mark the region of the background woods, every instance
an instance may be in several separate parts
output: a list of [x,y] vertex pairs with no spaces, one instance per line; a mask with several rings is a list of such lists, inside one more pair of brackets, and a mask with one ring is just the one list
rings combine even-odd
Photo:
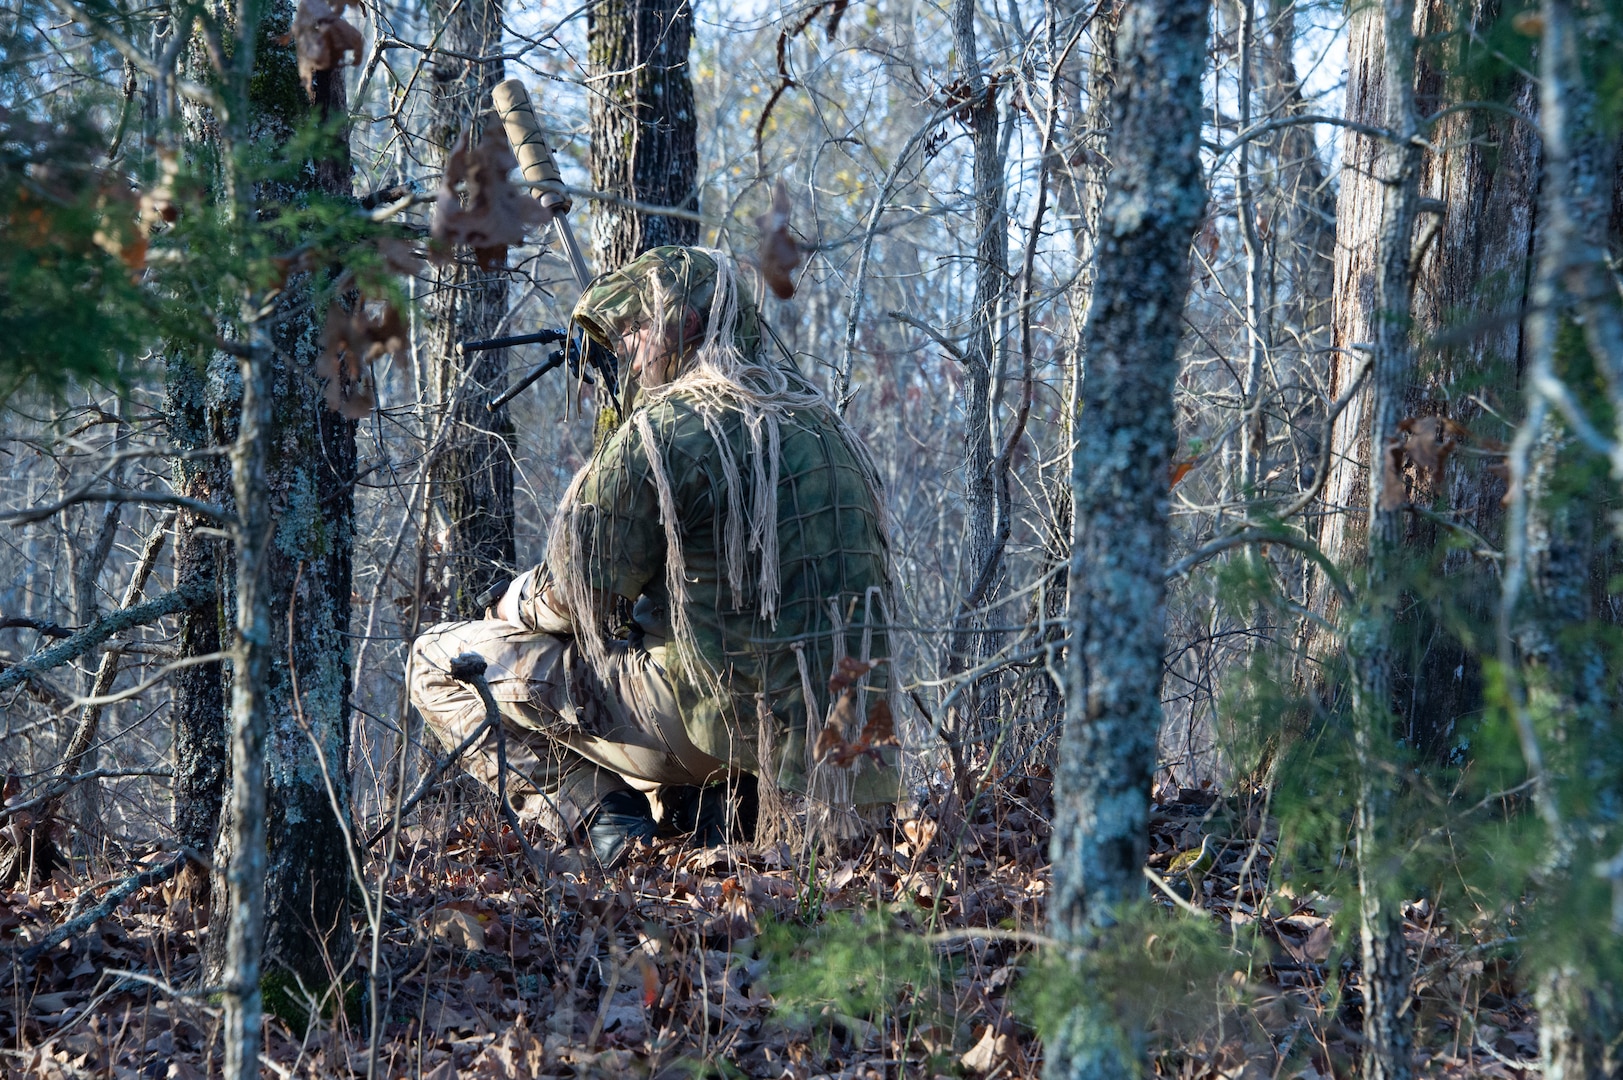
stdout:
[[[10,0],[0,12],[0,408],[0,768],[0,1070],[25,1075],[712,1076],[1616,1076],[1623,1072],[1623,829],[1618,486],[1623,477],[1619,10],[1607,1],[1027,0],[867,0],[724,8],[663,0],[159,3]],[[492,409],[551,345],[463,351],[456,344],[562,325],[580,290],[549,219],[564,205],[596,270],[663,243],[718,245],[757,272],[767,335],[865,436],[883,475],[900,593],[889,636],[908,780],[894,825],[856,841],[808,836],[793,798],[761,845],[693,851],[672,840],[616,876],[570,868],[540,832],[519,836],[406,705],[405,647],[428,624],[482,614],[490,587],[540,559],[552,507],[592,450],[603,386],[567,366]],[[526,84],[563,175],[542,206],[513,166],[491,92],[509,77]]]

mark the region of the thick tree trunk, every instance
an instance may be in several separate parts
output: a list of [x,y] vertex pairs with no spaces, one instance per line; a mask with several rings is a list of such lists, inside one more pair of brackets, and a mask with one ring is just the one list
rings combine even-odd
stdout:
[[[593,187],[643,204],[698,210],[696,113],[687,57],[693,32],[692,7],[686,0],[598,0],[588,9],[588,56],[592,76],[590,170]],[[699,238],[698,222],[602,203],[594,219],[594,236],[601,269],[619,267],[654,246],[693,243]]]
[[[1382,186],[1378,178],[1383,146],[1379,138],[1348,128],[1343,133],[1342,164],[1336,210],[1332,340],[1324,391],[1331,402],[1345,395],[1369,360],[1376,309],[1377,238],[1381,229]],[[1355,566],[1363,560],[1368,504],[1370,395],[1361,392],[1342,410],[1331,429],[1332,453],[1322,493],[1325,513],[1319,518],[1318,545],[1338,566]],[[1378,4],[1354,5],[1348,27],[1345,117],[1355,123],[1379,128],[1384,123],[1385,89],[1383,74],[1384,15]],[[1332,626],[1340,614],[1336,593],[1322,573],[1315,573],[1310,607]],[[1337,647],[1332,637],[1319,632],[1308,650],[1316,656],[1331,655]]]
[[[506,349],[462,354],[455,349],[458,341],[498,336],[508,314],[507,273],[482,271],[466,258],[447,265],[428,306],[433,322],[427,336],[433,350],[429,395],[449,408],[444,445],[430,469],[440,516],[448,532],[443,569],[447,618],[477,618],[483,614],[477,598],[515,568],[513,444],[514,428],[506,406],[493,413],[486,406],[506,387],[508,360]],[[463,128],[478,127],[482,109],[488,109],[490,90],[506,76],[500,59],[478,64],[447,60],[460,74],[448,81],[433,80],[429,138],[441,155],[447,154]],[[499,56],[502,42],[501,0],[445,1],[436,4],[443,49],[464,56]]]
[[[1372,449],[1366,524],[1367,585],[1358,610],[1348,622],[1347,647],[1351,670],[1354,745],[1358,766],[1355,832],[1364,1008],[1364,1080],[1405,1080],[1411,1073],[1413,1011],[1408,1009],[1409,969],[1404,954],[1401,884],[1389,871],[1402,838],[1392,834],[1394,795],[1389,763],[1392,733],[1392,699],[1395,659],[1390,626],[1404,578],[1400,563],[1404,527],[1403,490],[1387,490],[1402,479],[1383,467]],[[1385,0],[1382,125],[1392,136],[1381,144],[1376,167],[1382,196],[1374,278],[1373,370],[1370,417],[1372,443],[1382,457],[1401,439],[1399,428],[1415,366],[1411,319],[1412,292],[1411,243],[1418,204],[1420,149],[1412,143],[1419,130],[1414,97],[1414,0]]]
[[[1183,307],[1189,286],[1189,246],[1206,204],[1199,154],[1201,94],[1209,11],[1205,0],[1143,0],[1124,9],[1117,40],[1118,70],[1110,146],[1113,166],[1102,213],[1095,292],[1083,340],[1089,365],[1072,469],[1075,512],[1066,723],[1056,777],[1051,920],[1055,935],[1084,949],[1125,907],[1143,896],[1149,798],[1161,713],[1159,694],[1165,633],[1165,567],[1170,533],[1167,470],[1176,441],[1173,399]],[[1136,1074],[1137,1033],[1120,1033],[1099,1005],[1083,1004],[1048,1048],[1049,1077],[1119,1076]]]
[[[1472,108],[1443,117],[1427,134],[1434,151],[1425,152],[1419,193],[1431,202],[1419,225],[1417,243],[1427,241],[1417,274],[1414,313],[1418,331],[1441,342],[1408,391],[1411,414],[1444,416],[1474,430],[1491,423],[1476,402],[1512,396],[1523,343],[1519,311],[1525,298],[1531,260],[1540,157],[1538,134],[1524,121],[1496,111]],[[1461,723],[1482,709],[1482,686],[1478,660],[1445,620],[1450,616],[1466,625],[1483,625],[1497,604],[1497,580],[1478,554],[1460,545],[1443,546],[1459,535],[1429,519],[1412,515],[1406,523],[1406,544],[1434,559],[1433,576],[1446,579],[1445,600],[1407,604],[1397,638],[1402,652],[1393,689],[1405,740],[1427,760],[1446,761],[1459,743]],[[1500,5],[1492,0],[1463,9],[1434,0],[1422,6],[1421,25],[1427,39],[1439,44],[1422,49],[1416,88],[1422,114],[1442,113],[1457,85],[1448,81],[1461,65],[1454,53],[1463,28],[1473,35],[1485,34],[1500,16]],[[1423,472],[1411,476],[1416,504],[1440,503],[1443,513],[1486,538],[1500,534],[1504,485],[1481,456],[1455,455],[1441,484]],[[1498,98],[1524,115],[1537,115],[1533,80],[1513,75]]]
[[[225,873],[233,891],[233,919],[263,918],[263,962],[259,980],[267,1008],[298,1023],[312,994],[329,1011],[335,1000],[322,998],[351,951],[348,750],[351,674],[348,649],[356,460],[355,423],[326,408],[321,382],[313,376],[320,349],[320,325],[314,317],[290,315],[308,304],[310,280],[288,282],[269,331],[255,324],[253,358],[243,362],[243,432],[234,464],[236,497],[245,519],[238,545],[238,665],[233,684],[232,800],[215,855],[216,874]],[[299,83],[291,46],[282,44],[292,20],[293,4],[278,0],[257,28],[257,52],[251,96],[251,131],[257,142],[285,141],[306,118],[323,119],[344,113],[342,71],[316,73],[313,105]],[[260,195],[293,202],[315,189],[330,194],[348,194],[347,136],[340,134],[311,165],[309,185],[262,189]],[[248,947],[211,935],[211,970],[245,973]],[[243,897],[261,859],[265,894],[259,917]],[[255,795],[256,777],[246,762],[261,754],[263,796]],[[241,814],[258,812],[263,821],[244,821]]]
[[[1412,314],[1417,330],[1440,341],[1437,353],[1400,388],[1405,413],[1442,416],[1469,427],[1481,426],[1481,411],[1471,396],[1485,387],[1509,390],[1522,346],[1517,312],[1526,294],[1539,164],[1538,138],[1523,121],[1482,108],[1447,115],[1426,133],[1431,149],[1421,153],[1419,224],[1414,240],[1425,245],[1417,269]],[[1478,663],[1445,624],[1445,603],[1459,621],[1478,624],[1489,615],[1496,589],[1478,556],[1465,548],[1436,554],[1449,583],[1442,600],[1405,603],[1394,635],[1389,697],[1402,737],[1428,760],[1445,760],[1456,742],[1461,719],[1481,710],[1481,687]],[[1379,307],[1374,290],[1378,237],[1383,226],[1378,169],[1381,139],[1347,130],[1337,218],[1333,351],[1329,354],[1326,390],[1333,397],[1343,392],[1363,365],[1379,328]],[[1347,569],[1364,562],[1371,462],[1370,397],[1355,398],[1336,423],[1319,542],[1326,554]],[[1497,535],[1503,489],[1483,459],[1456,454],[1440,486],[1427,474],[1411,473],[1412,501],[1421,506],[1442,499],[1445,514],[1485,538]],[[1436,50],[1454,48],[1464,21],[1472,33],[1482,33],[1500,14],[1491,0],[1463,11],[1432,0],[1423,6],[1418,23],[1431,43],[1422,50],[1414,84],[1422,113],[1440,113],[1450,101],[1449,75],[1459,65]],[[1349,33],[1348,119],[1382,126],[1389,90],[1383,81],[1385,27],[1379,9],[1355,9]],[[1409,515],[1399,526],[1400,544],[1421,558],[1458,534],[1419,515]],[[1518,79],[1503,91],[1503,103],[1524,113],[1534,111],[1532,83]],[[1321,575],[1315,575],[1311,607],[1333,622],[1337,615],[1335,595]],[[1334,649],[1333,640],[1320,632],[1310,651],[1322,657]]]

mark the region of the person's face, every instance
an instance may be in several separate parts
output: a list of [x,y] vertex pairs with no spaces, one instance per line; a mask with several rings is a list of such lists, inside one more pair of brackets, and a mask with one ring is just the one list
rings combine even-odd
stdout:
[[650,323],[629,332],[621,339],[621,355],[630,358],[630,371],[641,387],[652,389],[665,385],[674,379],[679,359],[677,352],[666,334],[661,333],[659,327]]

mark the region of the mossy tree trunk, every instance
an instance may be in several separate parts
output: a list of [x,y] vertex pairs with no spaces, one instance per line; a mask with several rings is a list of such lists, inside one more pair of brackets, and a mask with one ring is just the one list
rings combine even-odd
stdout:
[[[223,664],[213,662],[182,668],[173,674],[172,732],[175,767],[173,822],[178,844],[204,854],[213,847],[227,778],[226,710]],[[179,621],[179,652],[185,659],[218,653],[222,643],[222,617],[228,600],[221,586],[228,571],[229,547],[213,535],[198,535],[198,528],[217,528],[217,523],[183,508],[176,515],[175,571],[176,587],[206,597],[201,603],[182,612]],[[165,419],[171,442],[181,451],[204,451],[228,445],[235,436],[237,399],[222,403],[220,380],[211,380],[195,357],[180,355],[169,357]],[[174,485],[180,495],[214,505],[233,506],[229,475],[221,457],[177,457],[172,466]],[[208,890],[201,877],[193,880],[205,897]]]
[[[277,300],[276,317],[254,323],[252,356],[242,362],[242,437],[234,462],[234,482],[244,534],[238,541],[238,664],[233,687],[233,796],[215,853],[216,896],[233,886],[233,920],[244,908],[239,894],[257,875],[256,830],[264,829],[263,961],[257,966],[248,954],[231,958],[223,933],[210,937],[210,973],[259,970],[266,1008],[298,1021],[305,1013],[306,993],[320,998],[350,957],[352,945],[349,899],[353,886],[346,836],[349,808],[347,756],[351,681],[349,631],[357,423],[328,409],[316,370],[321,324],[309,307],[313,279],[295,275]],[[284,44],[294,11],[290,0],[274,0],[258,25],[247,136],[259,146],[285,142],[305,123],[344,117],[343,71],[317,73],[312,100],[300,83],[293,47]],[[349,194],[347,132],[329,129],[316,156],[293,180],[260,187],[258,199],[292,204],[314,193]],[[244,789],[258,786],[240,772],[257,747],[263,754],[263,822],[239,821],[256,803]],[[237,938],[255,930],[249,917]]]
[[[1112,166],[1101,216],[1096,283],[1083,339],[1088,366],[1072,466],[1075,515],[1066,720],[1055,784],[1051,921],[1054,935],[1081,952],[1090,948],[1143,893],[1148,810],[1162,710],[1159,697],[1165,636],[1165,573],[1171,526],[1167,471],[1177,438],[1173,399],[1192,238],[1207,203],[1199,152],[1209,5],[1203,0],[1145,0],[1125,7],[1119,26],[1109,154]],[[1137,1076],[1142,1033],[1121,1030],[1103,1001],[1080,1002],[1048,1047],[1047,1076],[1057,1078]]]
[[[598,0],[588,9],[588,57],[592,77],[590,169],[593,187],[643,204],[698,210],[696,114],[688,60],[694,19],[688,0]],[[657,245],[696,243],[700,235],[697,221],[601,203],[594,219],[594,239],[601,270],[616,268]]]

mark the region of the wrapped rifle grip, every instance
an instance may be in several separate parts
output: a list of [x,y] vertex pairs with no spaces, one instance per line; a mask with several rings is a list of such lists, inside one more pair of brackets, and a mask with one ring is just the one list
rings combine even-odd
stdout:
[[564,191],[560,174],[551,152],[546,143],[528,93],[522,81],[515,78],[503,81],[491,90],[492,100],[526,180],[549,186],[532,190],[533,194],[557,214],[568,214],[573,204]]

